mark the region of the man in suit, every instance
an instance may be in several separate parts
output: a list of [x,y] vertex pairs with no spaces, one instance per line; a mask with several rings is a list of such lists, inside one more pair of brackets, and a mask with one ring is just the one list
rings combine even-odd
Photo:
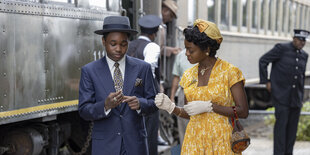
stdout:
[[80,115],[83,119],[93,121],[94,125],[92,133],[92,155],[148,155],[147,138],[147,134],[145,126],[145,116],[158,110],[154,103],[154,99],[156,92],[154,85],[154,80],[150,64],[138,59],[126,55],[128,44],[128,39],[129,35],[134,35],[138,33],[130,27],[129,18],[122,16],[109,16],[104,19],[103,29],[95,31],[96,34],[103,35],[102,42],[106,50],[106,56],[96,61],[90,63],[82,67],[81,74],[79,96],[79,111]]
[[[154,41],[156,37],[156,34],[161,23],[161,19],[158,16],[154,15],[146,15],[139,19],[138,23],[140,27],[141,33],[138,39],[134,40],[130,42],[127,54],[129,55],[140,59],[151,64],[153,76],[156,82],[156,87],[158,93],[159,89],[160,75],[158,63],[160,54],[160,47]],[[146,127],[148,135],[148,139],[149,151],[150,155],[157,155],[157,146],[159,118],[159,112],[157,111],[146,117]]]
[[[286,43],[276,44],[273,49],[272,49],[261,57],[259,61],[260,83],[265,84],[268,91],[271,92],[272,100],[275,107],[275,114],[276,120],[274,128],[274,155],[291,155],[293,151],[293,147],[295,142],[299,118],[302,105],[304,89],[305,74],[308,55],[302,48],[304,47],[307,38],[310,32],[305,30],[295,29],[294,34],[293,41]],[[270,80],[266,77],[268,76],[267,67],[269,63],[272,63],[272,67],[270,76]]]

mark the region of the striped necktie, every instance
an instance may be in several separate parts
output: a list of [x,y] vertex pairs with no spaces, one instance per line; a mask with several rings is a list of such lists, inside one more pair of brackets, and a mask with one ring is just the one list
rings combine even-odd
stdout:
[[115,67],[114,73],[113,78],[114,76],[114,82],[115,90],[117,91],[121,91],[123,87],[123,81],[121,72],[119,68],[119,63],[116,62],[114,65]]

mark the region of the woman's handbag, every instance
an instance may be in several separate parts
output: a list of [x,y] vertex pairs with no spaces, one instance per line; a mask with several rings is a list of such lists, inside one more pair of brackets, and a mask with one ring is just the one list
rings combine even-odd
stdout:
[[234,112],[234,117],[231,117],[232,121],[233,131],[232,130],[231,147],[233,152],[236,153],[240,153],[246,149],[250,144],[250,138],[243,128],[238,119],[237,112],[236,114],[235,106],[232,107]]

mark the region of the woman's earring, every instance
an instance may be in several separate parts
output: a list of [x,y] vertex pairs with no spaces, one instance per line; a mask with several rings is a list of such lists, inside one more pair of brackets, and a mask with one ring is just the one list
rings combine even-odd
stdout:
[[206,55],[209,56],[209,52],[206,52]]

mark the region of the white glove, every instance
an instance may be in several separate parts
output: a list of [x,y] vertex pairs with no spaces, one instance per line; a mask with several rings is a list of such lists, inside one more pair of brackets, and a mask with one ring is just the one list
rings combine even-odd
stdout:
[[171,114],[173,111],[175,107],[175,103],[174,103],[170,100],[168,96],[162,93],[158,93],[155,98],[155,102],[156,106],[160,109],[165,110]]
[[184,109],[190,116],[200,114],[206,112],[213,112],[213,109],[211,101],[210,100],[208,101],[196,101],[188,102],[188,104],[186,105],[184,105]]

